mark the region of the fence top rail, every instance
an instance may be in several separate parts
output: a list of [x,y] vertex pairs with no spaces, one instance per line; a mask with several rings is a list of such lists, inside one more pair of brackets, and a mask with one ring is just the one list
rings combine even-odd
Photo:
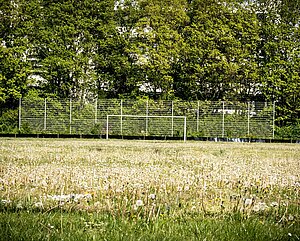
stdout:
[[151,115],[107,115],[107,117],[133,117],[148,118],[186,118],[186,116],[173,116],[171,115],[167,116],[155,115],[157,116]]

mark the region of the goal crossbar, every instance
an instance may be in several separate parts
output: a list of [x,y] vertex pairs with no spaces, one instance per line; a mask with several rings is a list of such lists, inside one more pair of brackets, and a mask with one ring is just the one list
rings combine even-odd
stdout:
[[126,117],[141,118],[145,118],[147,120],[149,118],[171,118],[172,120],[172,127],[173,125],[173,119],[183,119],[184,121],[184,131],[183,140],[186,141],[186,126],[187,128],[186,120],[186,116],[160,116],[142,115],[107,115],[106,128],[106,139],[108,139],[109,135],[109,117],[120,117],[121,119],[121,124],[122,122],[122,117]]

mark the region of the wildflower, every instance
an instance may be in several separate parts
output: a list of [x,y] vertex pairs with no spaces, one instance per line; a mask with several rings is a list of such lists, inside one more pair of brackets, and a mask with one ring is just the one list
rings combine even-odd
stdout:
[[55,226],[50,225],[50,223],[48,223],[48,227],[51,229],[55,228],[53,227]]
[[73,197],[72,195],[74,202],[78,202],[85,197],[83,194],[73,194]]
[[156,197],[156,195],[152,193],[153,194],[151,194],[147,197],[150,197],[148,198],[154,200]]
[[252,203],[252,199],[248,198],[246,199],[245,200],[245,204],[246,206],[250,206]]
[[258,212],[260,211],[259,205],[255,205],[253,208],[253,211]]
[[266,204],[267,203],[262,203],[264,202],[260,203],[259,204],[261,212],[262,211],[266,210],[268,207]]
[[83,199],[87,200],[88,201],[92,199],[92,195],[88,193],[86,194],[77,194],[61,195],[52,195],[54,196],[48,195],[48,199],[50,199],[54,201],[61,202],[69,202],[71,201],[78,202]]
[[257,212],[262,211],[264,211],[269,207],[265,204],[267,203],[261,202],[258,203],[258,204],[253,207],[253,211]]
[[48,185],[46,181],[47,180],[43,180],[41,183],[41,184],[43,187],[47,187]]
[[272,202],[270,205],[273,207],[278,207],[279,206],[278,202]]
[[84,195],[84,198],[88,200],[91,200],[92,198],[92,194],[88,193]]
[[21,203],[19,202],[16,206],[17,209],[23,209],[23,207]]
[[12,201],[3,199],[2,201],[1,199],[1,203],[5,205],[6,204],[10,204],[11,202]]
[[141,189],[145,186],[144,185],[140,183],[136,183],[133,185],[135,189]]
[[141,200],[137,200],[136,202],[136,206],[139,207],[143,206],[143,201]]
[[38,202],[33,205],[37,208],[43,208],[43,203],[42,202]]
[[116,189],[116,193],[122,193],[122,189]]
[[177,190],[178,192],[182,192],[182,187],[178,186]]
[[62,202],[67,201],[72,197],[69,195],[52,195],[54,196],[49,195],[48,198],[54,201]]

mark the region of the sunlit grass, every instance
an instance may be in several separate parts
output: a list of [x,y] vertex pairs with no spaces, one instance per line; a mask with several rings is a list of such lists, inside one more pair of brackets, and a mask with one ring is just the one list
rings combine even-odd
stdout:
[[[1,226],[0,236],[21,233],[26,229],[29,220],[38,230],[32,228],[24,239],[48,233],[53,239],[60,237],[69,240],[109,237],[113,229],[116,236],[129,233],[128,239],[135,240],[139,238],[144,240],[167,239],[179,240],[185,237],[190,239],[225,240],[237,240],[239,236],[248,232],[248,240],[280,240],[284,239],[300,240],[299,218],[300,162],[300,145],[294,144],[219,143],[199,142],[174,142],[82,140],[12,139],[0,139],[0,194]],[[74,229],[77,236],[67,236]],[[17,224],[24,219],[24,226]],[[269,233],[259,236],[260,231]],[[140,232],[133,232],[137,227]],[[229,224],[227,228],[221,226]],[[50,222],[54,220],[55,225]]]

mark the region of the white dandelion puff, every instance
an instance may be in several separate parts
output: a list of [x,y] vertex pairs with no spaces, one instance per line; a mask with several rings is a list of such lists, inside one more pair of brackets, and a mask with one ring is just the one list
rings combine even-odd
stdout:
[[273,202],[269,205],[273,207],[278,207],[279,206],[278,202]]
[[5,205],[6,204],[10,204],[11,202],[12,201],[3,199],[2,201],[1,199],[1,203]]
[[34,205],[34,207],[39,208],[43,208],[43,203],[41,202],[36,202]]
[[137,200],[136,202],[136,206],[139,207],[143,206],[143,201],[141,200]]
[[245,200],[245,206],[250,206],[252,203],[252,199],[248,198],[246,199]]
[[253,211],[257,212],[262,211],[264,211],[269,208],[268,207],[266,204],[267,203],[262,202],[260,202],[253,207]]
[[18,203],[16,206],[17,209],[23,209],[23,207],[21,203]]
[[156,197],[157,196],[153,193],[148,196],[150,200],[151,198],[153,201]]

